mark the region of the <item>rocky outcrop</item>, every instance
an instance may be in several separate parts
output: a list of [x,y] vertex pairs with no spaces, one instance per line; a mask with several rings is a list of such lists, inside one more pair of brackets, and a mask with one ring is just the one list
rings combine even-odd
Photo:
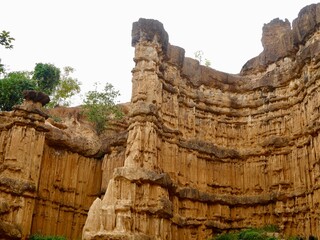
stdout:
[[[241,71],[242,74],[256,73],[262,71],[262,72],[266,70],[268,66],[277,61],[286,57],[295,58],[300,46],[305,45],[307,41],[315,32],[319,27],[320,17],[320,9],[319,4],[312,4],[307,6],[300,11],[298,17],[293,21],[291,30],[290,22],[287,19],[284,21],[277,18],[273,20],[269,23],[264,25],[262,38],[263,52],[258,56],[248,61],[243,67]],[[316,43],[315,45],[320,45]]]
[[296,49],[294,46],[293,33],[291,29],[291,24],[287,19],[284,21],[277,18],[273,20],[269,23],[264,25],[263,30],[262,43],[264,51],[258,56],[250,60],[244,65],[242,69],[242,73],[246,74],[250,71],[256,71],[251,73],[253,73],[261,71],[265,71],[268,66],[273,63],[279,60],[289,56],[294,56]]
[[[313,4],[301,10],[291,29],[289,22],[276,19],[264,26],[262,39],[264,50],[258,57],[249,61],[238,75],[223,73],[201,65],[196,60],[185,58],[183,49],[169,44],[167,35],[161,23],[155,20],[142,19],[133,24],[132,43],[135,48],[135,67],[132,72],[133,92],[126,145],[123,165],[116,167],[111,178],[106,179],[107,191],[102,199],[96,199],[90,208],[83,232],[83,239],[206,239],[217,233],[252,226],[257,227],[272,224],[277,225],[286,236],[320,236],[318,207],[320,203],[319,196],[320,163],[319,152],[319,120],[320,96],[318,92],[320,75],[320,59],[319,4]],[[123,156],[119,148],[114,154],[105,157],[104,162],[112,161],[115,156]]]

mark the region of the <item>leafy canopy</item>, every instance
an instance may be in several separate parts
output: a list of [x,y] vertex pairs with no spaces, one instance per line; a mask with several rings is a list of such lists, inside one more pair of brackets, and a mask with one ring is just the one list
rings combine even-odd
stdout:
[[34,70],[33,79],[37,82],[38,90],[39,90],[49,95],[52,94],[56,87],[59,83],[60,77],[60,69],[56,67],[52,64],[45,63],[37,63]]
[[85,98],[83,102],[83,106],[84,112],[88,119],[90,121],[94,123],[97,133],[100,134],[106,128],[108,121],[112,118],[122,118],[122,113],[118,107],[115,103],[115,99],[120,95],[119,91],[116,91],[111,83],[106,83],[106,84],[102,92],[98,92],[98,83],[95,83],[95,90],[87,93]]
[[29,72],[10,72],[5,78],[0,80],[0,110],[4,111],[8,111],[12,110],[13,106],[19,104],[21,104],[23,100],[23,93],[22,95],[23,90],[32,90],[36,88],[36,86],[35,82],[31,80]]
[[[35,70],[33,76],[31,72],[13,72],[5,75],[4,79],[0,79],[0,110],[5,111],[11,111],[14,105],[22,104],[23,98],[22,90],[33,90],[42,91],[50,95],[51,101],[46,107],[53,107],[57,105],[68,106],[71,104],[71,97],[80,92],[80,82],[76,79],[71,77],[71,73],[75,70],[70,67],[64,67],[64,73],[60,76],[60,69],[51,64],[43,64],[41,63],[36,65],[37,71]],[[57,73],[59,73],[59,77],[57,80]]]

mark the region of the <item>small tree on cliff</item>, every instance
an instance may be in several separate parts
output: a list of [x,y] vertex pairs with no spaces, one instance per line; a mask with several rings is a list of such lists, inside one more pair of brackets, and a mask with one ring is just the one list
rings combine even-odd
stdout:
[[106,84],[102,92],[98,92],[98,83],[95,83],[95,90],[87,93],[83,102],[83,107],[84,113],[87,117],[90,122],[94,123],[97,134],[101,134],[106,127],[108,122],[112,118],[121,118],[123,114],[115,103],[115,99],[120,95],[119,91],[116,91],[111,83],[106,83]]
[[80,93],[81,88],[80,87],[81,83],[75,78],[71,77],[71,75],[74,71],[74,68],[67,66],[68,67],[64,67],[63,72],[61,76],[58,84],[55,88],[52,94],[50,103],[46,106],[48,107],[61,106],[70,106],[71,104],[71,97],[72,97],[77,94]]
[[47,107],[53,107],[58,105],[61,106],[67,106],[71,105],[70,98],[81,91],[80,87],[81,83],[76,79],[70,76],[74,72],[74,68],[70,67],[71,66],[64,67],[62,75],[59,68],[58,68],[52,64],[37,63],[34,70],[33,78],[37,83],[38,90],[44,92],[50,96],[51,100]]
[[[202,63],[204,54],[202,50],[199,50],[194,53],[195,59],[197,59],[201,65]],[[204,60],[204,64],[205,66],[210,67],[211,65],[211,61],[206,58]]]

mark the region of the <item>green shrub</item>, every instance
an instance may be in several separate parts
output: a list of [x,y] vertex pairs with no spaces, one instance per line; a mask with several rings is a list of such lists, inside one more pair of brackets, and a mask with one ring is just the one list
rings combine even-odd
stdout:
[[0,79],[0,111],[10,111],[12,110],[14,105],[18,105],[22,103],[23,101],[23,90],[32,90],[36,89],[36,85],[34,81],[30,79],[29,73],[27,72],[13,72],[11,73],[10,73],[2,79]]
[[217,240],[237,240],[238,238],[238,234],[234,233],[224,233],[226,234],[221,234],[217,236],[214,238],[212,239]]
[[267,232],[279,232],[279,227],[275,225],[267,225],[263,227],[260,229]]
[[250,229],[246,230],[245,230],[241,232],[240,231],[239,238],[241,240],[263,240],[268,239],[263,232],[256,229]]
[[108,123],[111,118],[120,119],[123,117],[123,114],[119,108],[115,103],[115,99],[120,95],[119,91],[116,91],[110,83],[106,83],[103,91],[101,92],[98,91],[98,83],[95,83],[96,91],[89,91],[86,95],[86,97],[83,102],[83,106],[84,113],[87,117],[90,122],[94,123],[97,133],[100,134],[104,131]]
[[262,228],[252,228],[246,229],[236,233],[226,233],[215,236],[217,237],[212,238],[212,240],[277,240],[277,238],[273,236],[268,235],[267,233],[274,232],[278,232],[278,227],[273,225],[269,225]]

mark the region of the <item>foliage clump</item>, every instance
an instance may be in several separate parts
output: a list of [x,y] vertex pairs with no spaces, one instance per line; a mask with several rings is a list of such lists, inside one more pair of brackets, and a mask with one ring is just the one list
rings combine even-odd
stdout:
[[262,228],[251,228],[240,231],[241,232],[236,232],[226,233],[218,235],[211,239],[212,240],[276,240],[279,239],[273,235],[275,234],[269,234],[278,232],[278,227],[273,225],[269,225]]
[[56,87],[59,83],[60,77],[60,69],[56,67],[52,64],[46,63],[37,63],[34,69],[33,78],[37,83],[38,89],[43,92],[49,95],[52,94]]
[[23,98],[23,90],[34,90],[44,92],[50,96],[51,100],[47,107],[51,108],[58,105],[61,106],[69,106],[71,103],[70,98],[81,91],[80,87],[81,83],[76,79],[69,75],[75,70],[70,67],[65,67],[63,72],[61,75],[60,69],[51,64],[37,63],[33,72],[19,71],[6,74],[4,76],[0,81],[0,111],[11,111],[14,105],[22,104]]
[[12,110],[13,106],[19,104],[21,104],[23,100],[23,90],[34,90],[36,87],[36,83],[30,79],[30,73],[26,72],[12,72],[2,79],[0,79],[0,110],[4,111],[8,111]]
[[109,120],[113,118],[117,119],[122,118],[123,114],[118,107],[115,102],[116,98],[120,95],[119,91],[115,90],[112,84],[108,83],[104,86],[103,91],[98,91],[98,83],[95,83],[95,91],[88,91],[83,102],[83,109],[85,114],[89,121],[93,123],[98,134],[101,134],[106,127]]

